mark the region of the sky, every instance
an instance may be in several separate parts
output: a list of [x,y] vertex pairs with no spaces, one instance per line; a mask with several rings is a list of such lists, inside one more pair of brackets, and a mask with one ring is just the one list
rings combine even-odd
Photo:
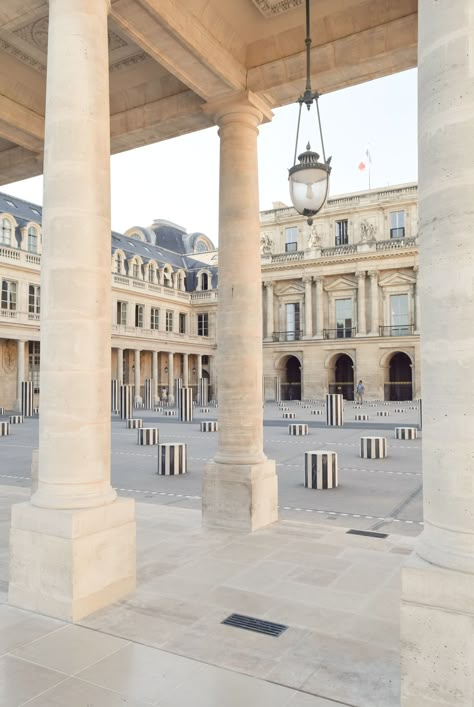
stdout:
[[[417,181],[417,71],[414,69],[321,96],[319,101],[326,155],[332,155],[330,196],[368,189],[368,170],[361,172],[358,167],[368,148],[371,156],[371,188]],[[133,226],[149,226],[154,219],[165,219],[178,224],[190,232],[201,231],[218,243],[219,139],[216,127],[111,156],[112,229],[121,232]],[[288,168],[293,165],[298,108],[297,103],[275,110],[273,121],[260,127],[258,142],[260,210],[271,209],[274,201],[291,205],[288,189]],[[42,205],[42,176],[0,187],[1,191]],[[314,122],[308,123],[308,116],[303,114],[299,148],[304,148],[309,137],[313,149],[319,152],[314,108],[310,113]],[[184,171],[181,156],[186,156],[187,165]]]

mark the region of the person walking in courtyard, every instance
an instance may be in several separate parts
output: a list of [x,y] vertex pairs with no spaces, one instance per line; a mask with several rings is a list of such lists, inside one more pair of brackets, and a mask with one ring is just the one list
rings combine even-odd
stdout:
[[357,401],[360,404],[364,403],[363,402],[363,397],[365,390],[362,380],[360,380],[356,387]]

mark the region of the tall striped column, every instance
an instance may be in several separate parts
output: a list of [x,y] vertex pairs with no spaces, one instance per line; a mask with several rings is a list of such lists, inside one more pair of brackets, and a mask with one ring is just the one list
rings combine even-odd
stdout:
[[193,388],[187,387],[182,387],[180,390],[180,403],[179,407],[180,413],[180,420],[186,422],[191,422],[193,419],[192,389]]
[[133,393],[131,385],[120,385],[120,401],[119,399],[120,406],[120,418],[125,420],[133,417]]
[[326,408],[327,426],[343,426],[343,398],[342,394],[326,394]]
[[147,378],[144,381],[144,405],[145,409],[149,410],[153,409],[153,397],[154,383],[153,379]]
[[119,379],[111,379],[111,412],[116,413],[120,410],[119,399]]
[[175,378],[174,381],[174,398],[175,404],[180,410],[181,402],[181,397],[180,393],[183,386],[182,379],[183,378]]
[[33,416],[33,383],[30,381],[21,381],[21,412],[23,416],[28,417]]
[[208,397],[208,380],[205,378],[200,378],[199,383],[199,402],[201,406],[207,406],[209,402]]

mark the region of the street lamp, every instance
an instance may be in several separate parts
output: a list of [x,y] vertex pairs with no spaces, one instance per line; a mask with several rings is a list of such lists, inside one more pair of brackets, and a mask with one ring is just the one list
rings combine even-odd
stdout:
[[[297,212],[307,217],[308,224],[311,225],[313,221],[312,217],[320,211],[324,204],[328,194],[331,156],[326,160],[318,102],[319,93],[311,89],[310,60],[311,41],[310,32],[310,0],[306,0],[306,36],[305,40],[306,50],[306,82],[304,94],[298,99],[299,109],[293,166],[289,170],[289,177],[290,195],[293,205]],[[323,161],[319,161],[320,155],[311,149],[309,141],[306,147],[306,151],[298,155],[298,163],[296,162],[302,107],[304,103],[310,112],[313,102],[316,106],[317,118]]]

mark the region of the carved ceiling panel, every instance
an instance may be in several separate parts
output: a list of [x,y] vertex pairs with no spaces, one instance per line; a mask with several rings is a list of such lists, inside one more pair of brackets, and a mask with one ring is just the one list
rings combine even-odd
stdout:
[[299,6],[303,4],[303,0],[252,0],[255,5],[265,17],[270,17],[281,14]]

